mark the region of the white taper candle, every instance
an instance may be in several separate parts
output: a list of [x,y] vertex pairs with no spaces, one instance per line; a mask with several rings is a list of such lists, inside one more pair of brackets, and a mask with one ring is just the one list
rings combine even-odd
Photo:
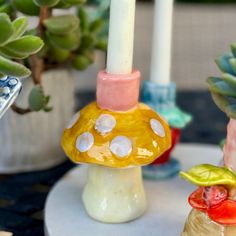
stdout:
[[164,85],[169,84],[170,80],[171,64],[171,52],[172,32],[172,28],[173,6],[174,0],[155,0],[154,26],[153,37],[151,68],[150,78],[152,82],[156,82],[156,83]]
[[106,72],[113,74],[128,74],[132,72],[133,60],[133,50],[134,32],[135,10],[135,0],[111,0],[110,17],[109,33],[108,48],[107,61],[107,65]]

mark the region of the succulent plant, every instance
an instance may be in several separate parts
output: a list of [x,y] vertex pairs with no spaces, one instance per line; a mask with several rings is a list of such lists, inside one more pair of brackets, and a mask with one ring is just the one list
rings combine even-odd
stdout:
[[[93,63],[96,49],[105,51],[107,46],[106,31],[106,21],[102,14],[91,17],[90,13],[87,9],[85,4],[86,0],[0,0],[0,27],[1,31],[0,40],[0,76],[9,75],[20,77],[26,77],[31,74],[35,86],[32,90],[29,97],[29,107],[25,109],[19,108],[14,104],[13,109],[19,113],[23,114],[33,111],[50,111],[48,104],[50,97],[45,95],[41,81],[42,73],[50,69],[71,66],[78,70],[83,70]],[[15,18],[18,12],[31,16],[38,16],[38,26],[34,29],[27,29],[27,17]],[[54,9],[66,9],[74,7],[78,9],[76,14],[54,15]],[[95,7],[99,7],[103,1],[97,1]]]
[[231,53],[225,54],[221,56],[216,59],[216,62],[219,68],[223,73],[220,77],[209,77],[207,81],[209,86],[209,89],[211,93],[213,99],[216,104],[222,111],[226,113],[228,117],[235,119],[236,117],[236,44],[232,44],[231,47]]

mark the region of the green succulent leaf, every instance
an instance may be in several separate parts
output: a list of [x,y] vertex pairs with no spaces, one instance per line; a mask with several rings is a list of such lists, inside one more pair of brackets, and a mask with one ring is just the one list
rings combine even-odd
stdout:
[[233,119],[236,119],[236,104],[231,104],[225,107],[225,112],[227,115],[229,117]]
[[100,50],[105,51],[107,50],[108,42],[109,41],[105,38],[101,39],[100,40],[96,42],[95,47],[95,48]]
[[215,77],[210,77],[207,79],[208,85],[209,83],[209,88],[211,92],[218,93],[222,95],[236,97],[236,89],[231,86],[225,81],[219,78]]
[[4,74],[5,75],[20,77],[27,77],[31,74],[30,70],[21,64],[14,62],[1,56],[0,57],[0,73]]
[[231,45],[231,49],[232,53],[234,56],[235,58],[236,56],[236,43],[235,43]]
[[78,55],[72,62],[72,65],[75,69],[80,70],[84,70],[88,67],[90,63],[90,59],[87,57],[82,55]]
[[81,41],[80,50],[86,50],[92,48],[93,48],[93,47],[95,44],[95,39],[93,35],[89,34],[86,34],[82,36]]
[[48,29],[48,31],[54,34],[63,35],[70,33],[73,31],[74,31],[79,28],[79,20],[76,16],[72,15],[64,15],[60,16],[54,16],[45,20],[44,22],[44,26]]
[[222,72],[232,74],[234,74],[234,72],[229,62],[229,60],[233,58],[232,54],[226,54],[224,55],[223,55],[217,58],[215,61],[218,66]]
[[67,60],[68,59],[70,55],[70,51],[68,50],[57,48],[51,47],[50,52],[50,58],[53,62],[54,61],[61,63]]
[[50,96],[45,96],[44,93],[43,89],[40,85],[36,85],[31,91],[28,99],[29,103],[29,106],[32,111],[48,110],[48,112],[50,108],[48,107],[47,106],[50,100]]
[[27,35],[15,40],[10,42],[6,45],[4,47],[11,50],[16,52],[19,53],[23,53],[32,54],[36,53],[42,48],[44,44],[42,40],[38,37],[37,36]]
[[59,0],[33,0],[33,1],[36,5],[40,7],[43,6],[52,7],[58,4]]
[[230,60],[229,58],[229,63],[235,75],[236,75],[236,58],[231,58]]
[[5,13],[9,15],[11,15],[13,11],[13,8],[12,7],[9,3],[5,3],[1,5],[0,8],[0,13]]
[[226,142],[226,139],[224,139],[220,141],[219,145],[221,149],[222,150],[223,150]]
[[180,176],[184,179],[198,186],[209,186],[218,185],[235,186],[236,184],[236,176],[233,171],[225,167],[218,167],[208,164],[203,164],[201,165],[195,166],[186,172],[180,172]]
[[66,35],[57,35],[47,32],[47,37],[51,44],[56,47],[67,50],[74,50],[78,48],[80,42],[80,38],[78,33],[76,32],[71,33]]
[[80,27],[82,32],[84,33],[89,31],[89,17],[85,10],[83,8],[79,8],[78,11],[78,13],[80,21]]
[[236,76],[232,75],[233,74],[223,73],[221,77],[222,81],[224,81],[235,90],[235,94],[236,92]]
[[84,4],[87,0],[60,0],[64,3],[67,4],[76,5],[80,4]]
[[94,21],[90,24],[90,31],[91,33],[95,33],[95,34],[101,31],[103,28],[105,24],[105,21],[101,19],[98,19]]
[[217,93],[211,93],[211,97],[212,95],[213,100],[215,103],[219,108],[221,110],[224,112],[226,111],[226,108],[230,103],[228,98],[224,96]]
[[8,15],[4,13],[0,13],[0,33],[1,31],[0,36],[0,46],[6,44],[13,34],[14,33],[14,29],[11,23],[10,19]]
[[16,39],[22,36],[26,30],[28,25],[27,18],[25,17],[20,17],[18,18],[12,22],[13,27],[14,31],[14,32],[11,38],[14,39]]
[[24,59],[28,57],[28,54],[27,53],[23,53],[15,52],[16,51],[9,49],[11,48],[0,47],[0,55],[1,55],[7,58],[12,59]]
[[16,9],[21,12],[27,15],[34,16],[38,16],[40,11],[40,8],[36,5],[34,4],[33,0],[11,0],[11,2]]

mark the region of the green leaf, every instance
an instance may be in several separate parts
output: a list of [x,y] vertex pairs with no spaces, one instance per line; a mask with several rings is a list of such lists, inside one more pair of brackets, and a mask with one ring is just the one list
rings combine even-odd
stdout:
[[107,39],[101,39],[95,44],[95,48],[103,51],[107,51],[108,41]]
[[219,145],[222,150],[223,150],[226,142],[226,139],[224,139],[220,141]]
[[224,96],[217,93],[211,93],[211,97],[212,95],[213,100],[215,103],[219,108],[220,109],[224,112],[226,111],[226,107],[230,104],[229,100]]
[[88,57],[82,55],[78,55],[72,62],[72,66],[76,69],[79,70],[85,70],[88,66],[89,65],[91,64],[89,58],[86,58]]
[[87,0],[60,0],[63,2],[67,4],[76,5],[80,4],[84,4]]
[[14,39],[16,39],[23,35],[26,30],[28,25],[27,18],[25,17],[20,17],[18,18],[12,22],[13,28],[14,28],[14,32],[11,38]]
[[9,15],[11,15],[14,9],[12,7],[9,3],[6,3],[0,6],[0,13],[5,13]]
[[70,51],[68,50],[57,48],[51,47],[50,50],[50,60],[55,61],[60,63],[65,61],[69,58],[70,54]]
[[231,45],[231,50],[235,58],[236,56],[236,43],[235,43]]
[[78,13],[80,21],[80,27],[82,32],[85,33],[83,32],[88,32],[89,30],[89,18],[87,13],[86,12],[83,8],[79,8],[78,11]]
[[7,14],[4,13],[0,13],[0,33],[1,31],[0,36],[0,46],[6,44],[13,34],[14,32],[13,26],[12,25],[10,19]]
[[22,77],[27,77],[31,74],[30,70],[21,64],[14,62],[5,58],[1,56],[0,57],[0,73],[11,76]]
[[40,85],[36,85],[31,91],[28,99],[29,103],[29,106],[32,111],[39,111],[43,109],[45,105],[45,98],[43,90],[41,86]]
[[233,119],[236,119],[236,104],[231,104],[225,107],[225,112],[227,115],[229,117]]
[[215,77],[210,77],[207,79],[207,83],[208,81],[210,91],[221,94],[222,95],[236,97],[236,89],[231,86],[225,81],[219,78]]
[[64,15],[60,16],[54,16],[47,19],[43,22],[45,27],[49,30],[48,31],[54,34],[63,35],[70,33],[73,31],[74,31],[79,28],[79,20],[76,16],[72,15]]
[[229,60],[233,58],[234,57],[230,54],[226,54],[224,55],[223,55],[217,58],[215,61],[218,66],[222,72],[232,74],[234,74],[234,71],[233,71],[229,62]]
[[91,33],[95,33],[95,34],[102,30],[103,27],[105,23],[104,20],[100,19],[96,19],[98,20],[93,21],[90,26],[90,31]]
[[0,47],[0,55],[1,55],[7,58],[12,59],[24,59],[28,57],[28,54],[24,53],[19,53],[12,50],[8,48],[2,47]]
[[191,168],[191,169],[186,172],[180,172],[180,176],[186,180],[198,186],[209,186],[218,185],[235,186],[236,184],[236,175],[229,169],[225,167],[218,167],[208,164],[203,164]]
[[33,0],[11,0],[12,5],[19,11],[27,15],[34,16],[38,16],[40,11],[39,7],[38,6],[34,4]]
[[230,60],[229,58],[229,63],[231,67],[234,72],[235,75],[236,73],[236,58],[231,58]]
[[80,50],[86,50],[92,48],[93,48],[93,47],[95,44],[95,39],[93,35],[89,34],[86,34],[82,36],[81,41]]
[[235,94],[236,92],[236,76],[232,75],[233,74],[224,73],[221,78],[222,78],[223,81],[227,82],[227,84],[228,84],[233,88],[231,89],[235,89]]
[[13,51],[20,53],[25,53],[32,54],[36,53],[42,48],[44,44],[42,40],[38,37],[37,36],[27,35],[13,41],[12,41],[6,45],[5,44],[5,48],[7,48]]
[[71,33],[63,36],[59,35],[57,35],[47,32],[46,34],[48,39],[53,46],[56,47],[67,50],[74,50],[78,48],[80,41],[79,34],[76,32]]
[[33,0],[33,1],[36,5],[40,7],[44,6],[51,7],[56,6],[54,5],[58,4],[59,0]]

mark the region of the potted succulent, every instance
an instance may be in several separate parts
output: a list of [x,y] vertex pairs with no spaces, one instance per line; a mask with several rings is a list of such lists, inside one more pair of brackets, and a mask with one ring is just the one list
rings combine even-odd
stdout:
[[[74,84],[70,68],[78,70],[83,70],[93,63],[96,49],[102,50],[106,50],[106,38],[104,34],[104,20],[94,16],[92,21],[84,4],[87,0],[14,0],[10,1],[4,0],[0,0],[0,12],[4,12],[12,21],[7,26],[4,22],[0,22],[1,34],[0,38],[8,37],[9,31],[1,31],[11,24],[13,24],[18,13],[26,15],[28,17],[21,17],[21,22],[12,26],[20,35],[23,39],[17,44],[4,46],[0,48],[0,56],[10,64],[6,64],[0,63],[0,73],[4,75],[13,75],[17,77],[27,77],[31,74],[30,78],[22,80],[23,84],[23,90],[17,102],[12,105],[12,112],[10,109],[0,122],[0,147],[1,151],[0,168],[0,172],[4,173],[41,169],[52,166],[64,160],[64,156],[60,149],[60,135],[64,125],[73,112],[74,106],[73,102],[74,98]],[[38,21],[36,27],[32,29],[27,28],[26,23],[30,16],[37,16]],[[75,14],[69,14],[66,10],[69,9],[75,9]],[[57,14],[57,9],[63,9],[63,14]],[[30,43],[27,39],[32,38],[37,39]],[[8,66],[8,70],[4,71],[4,67]]]
[[189,215],[184,228],[183,236],[205,235],[214,236],[232,236],[236,235],[236,155],[235,157],[236,149],[236,112],[235,108],[236,88],[236,44],[232,44],[232,53],[221,56],[216,61],[223,74],[221,77],[212,77],[208,78],[209,89],[216,104],[230,119],[228,124],[226,141],[223,149],[224,153],[224,167],[218,167],[206,164],[196,166],[187,171],[180,174],[183,178],[200,187],[190,195],[189,202],[193,209]]

